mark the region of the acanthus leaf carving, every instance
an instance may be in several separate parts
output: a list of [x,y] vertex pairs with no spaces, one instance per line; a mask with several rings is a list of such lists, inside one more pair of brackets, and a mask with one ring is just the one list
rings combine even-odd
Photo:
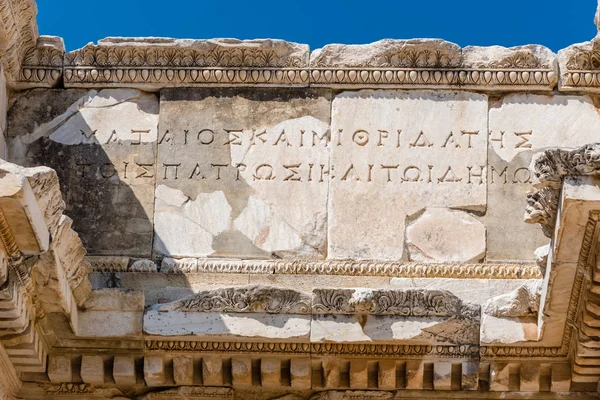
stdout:
[[525,215],[525,223],[540,224],[545,235],[551,238],[555,226],[560,193],[560,187],[565,177],[570,176],[581,176],[592,175],[600,172],[600,143],[592,143],[574,150],[560,149],[549,149],[534,156],[530,168],[536,179],[535,189],[527,195],[527,205]]
[[284,289],[259,285],[253,285],[244,287],[233,287],[202,291],[177,301],[159,307],[158,311],[205,312],[234,312],[238,313],[257,312],[291,314],[306,314],[310,312],[310,297],[300,292],[290,289]]

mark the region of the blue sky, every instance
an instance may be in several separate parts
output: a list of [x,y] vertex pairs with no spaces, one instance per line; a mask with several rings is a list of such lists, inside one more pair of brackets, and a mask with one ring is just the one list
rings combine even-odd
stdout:
[[597,0],[448,0],[331,0],[321,1],[259,0],[233,1],[215,0],[110,0],[92,1],[70,0],[38,0],[38,22],[41,34],[63,36],[68,51],[108,36],[157,36],[183,38],[199,38],[231,37],[246,39],[270,37],[309,44],[312,50],[329,43],[367,43],[384,38],[405,39],[423,37],[442,38],[462,45],[501,45],[542,44],[556,51],[571,44],[589,40],[597,33],[593,19]]

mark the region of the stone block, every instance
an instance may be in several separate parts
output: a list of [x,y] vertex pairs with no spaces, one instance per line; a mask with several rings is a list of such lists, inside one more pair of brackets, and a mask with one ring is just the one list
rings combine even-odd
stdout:
[[131,356],[115,356],[113,362],[113,378],[116,384],[126,386],[132,386],[136,384],[136,380],[135,359]]
[[173,358],[173,372],[174,382],[178,385],[193,385],[194,370],[193,359],[187,356],[177,356]]
[[569,392],[571,384],[571,366],[568,362],[563,364],[553,364],[551,368],[551,386],[550,390],[553,392]]
[[232,383],[233,387],[243,388],[252,386],[252,360],[249,358],[242,358],[236,357],[231,359],[231,363]]
[[538,225],[531,225],[523,223],[523,211],[527,205],[525,194],[531,189],[533,177],[529,168],[533,155],[546,149],[555,147],[572,148],[599,141],[594,133],[600,129],[600,117],[593,98],[586,96],[549,96],[529,94],[509,94],[490,104],[489,119],[488,196],[488,208],[483,220],[487,226],[488,237],[487,248],[488,260],[534,260],[534,250],[548,242]]
[[[336,258],[408,260],[409,256],[405,251],[407,220],[415,219],[427,208],[448,208],[483,212],[486,207],[486,188],[485,171],[487,159],[487,96],[479,94],[462,92],[364,90],[355,92],[344,92],[337,95],[332,103],[331,158],[328,257]],[[385,219],[385,223],[372,223]]]
[[311,388],[312,376],[312,371],[310,359],[296,358],[290,359],[290,365],[291,387],[295,389],[307,389]]
[[17,99],[9,114],[8,146],[12,161],[24,166],[48,166],[56,170],[61,184],[62,195],[66,203],[66,212],[74,221],[73,229],[79,233],[89,255],[129,255],[143,257],[150,257],[153,231],[154,191],[156,171],[155,160],[158,120],[158,96],[131,89],[106,89],[101,90],[32,90]]
[[212,356],[206,356],[202,358],[201,366],[202,364],[202,370],[203,386],[222,386],[224,382],[223,381],[223,361],[220,357]]
[[82,356],[80,375],[83,381],[84,382],[89,384],[98,385],[104,384],[105,380],[105,374],[104,361],[101,356],[86,356]]
[[452,390],[452,362],[446,362],[438,361],[433,364],[433,386],[434,390]]
[[361,359],[354,359],[350,361],[349,380],[349,384],[351,389],[366,389],[368,386],[368,364],[367,360]]
[[491,363],[490,368],[490,391],[509,391],[510,365],[506,363]]
[[136,336],[142,334],[143,315],[143,311],[117,311],[95,310],[77,310],[77,323],[75,328],[78,336],[93,337],[111,337]]
[[325,258],[328,184],[327,172],[329,156],[330,93],[319,89],[207,89],[165,89],[161,94],[161,111],[157,161],[160,168],[157,174],[155,228],[155,252],[171,256],[300,257]]
[[467,361],[462,363],[462,368],[461,375],[462,373],[461,382],[461,390],[478,390],[479,386],[479,363],[475,362]]
[[424,262],[468,262],[475,263],[479,262],[485,257],[486,245],[486,229],[485,225],[464,211],[452,210],[445,208],[427,208],[424,213],[408,226],[406,230],[406,240],[410,260]]
[[68,383],[72,382],[73,378],[73,373],[72,368],[71,357],[66,355],[57,355],[53,356],[49,356],[47,371],[49,379],[53,383]]
[[378,363],[378,390],[392,390],[396,389],[396,360],[380,360]]
[[420,361],[407,361],[405,373],[406,373],[406,389],[415,389],[419,390],[424,388],[424,363]]
[[260,364],[261,382],[261,386],[266,387],[273,387],[273,388],[281,386],[281,359],[275,358],[262,358]]
[[536,363],[525,363],[521,364],[519,373],[520,379],[520,392],[539,392],[540,388],[540,365]]
[[165,384],[165,369],[164,362],[161,356],[144,356],[144,378],[147,385],[151,387],[154,386],[160,386]]
[[338,388],[340,385],[340,363],[338,359],[334,358],[325,358],[322,362],[324,380],[323,384],[325,388]]

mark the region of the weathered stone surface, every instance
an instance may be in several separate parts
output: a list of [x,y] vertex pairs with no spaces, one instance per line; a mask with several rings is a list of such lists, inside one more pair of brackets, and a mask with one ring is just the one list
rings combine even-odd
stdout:
[[574,44],[563,49],[558,52],[558,58],[560,73],[559,90],[566,92],[577,92],[600,93],[600,81],[597,77],[598,67],[597,58],[600,53],[600,40],[597,36],[590,41]]
[[527,283],[511,292],[489,299],[482,307],[482,313],[496,317],[516,317],[531,316],[537,314],[540,304],[540,298],[542,287],[542,281],[533,281]]
[[86,383],[92,384],[99,385],[103,384],[105,379],[105,374],[104,361],[101,356],[84,356],[82,357],[80,373],[82,380]]
[[109,86],[138,87],[147,90],[156,90],[162,87],[221,86],[267,86],[271,85],[308,86],[309,72],[301,69],[308,67],[309,51],[308,45],[273,39],[240,40],[227,38],[203,40],[157,38],[131,38],[109,37],[98,41],[97,45],[89,44],[80,49],[65,54],[65,87],[104,87]]
[[310,317],[302,315],[287,315],[252,313],[204,313],[171,311],[167,312],[149,311],[144,316],[144,330],[147,334],[165,336],[188,335],[215,339],[219,337],[224,338],[259,337],[284,340],[306,340],[310,332]]
[[600,128],[600,117],[593,98],[586,96],[546,96],[527,94],[512,94],[492,103],[489,114],[488,202],[488,210],[483,219],[487,226],[488,237],[487,250],[488,259],[497,260],[532,260],[536,248],[548,242],[538,227],[528,226],[522,222],[523,211],[526,207],[526,198],[524,194],[530,190],[533,176],[528,167],[534,153],[555,147],[578,147],[597,140],[595,134]]
[[433,262],[479,262],[485,257],[486,241],[486,228],[482,223],[464,211],[457,211],[444,208],[427,208],[424,213],[408,226],[406,230],[406,240],[410,261]]
[[161,97],[160,133],[158,142],[155,229],[155,251],[159,254],[176,256],[311,257],[325,257],[328,182],[321,174],[328,164],[329,92],[285,89],[276,91],[264,89],[244,90],[220,89],[186,90],[163,90]]
[[158,101],[156,96],[129,89],[109,89],[100,91],[64,90],[30,91],[17,98],[9,113],[9,150],[12,160],[19,164],[27,166],[48,165],[57,171],[67,206],[66,213],[75,220],[74,229],[79,233],[90,254],[100,254],[149,256],[151,251],[153,206],[154,202],[155,159],[158,119]]
[[400,289],[441,290],[448,291],[464,302],[480,305],[484,304],[492,298],[511,292],[530,282],[541,284],[541,280],[507,279],[444,279],[422,278],[410,279],[412,278],[391,278],[391,285]]
[[487,96],[471,93],[416,91],[376,91],[365,90],[357,92],[344,92],[335,97],[332,107],[331,181],[330,186],[328,256],[334,258],[382,259],[408,259],[405,249],[405,231],[408,219],[427,207],[449,207],[457,209],[484,211],[486,207],[486,183],[484,173],[486,163],[487,131]]

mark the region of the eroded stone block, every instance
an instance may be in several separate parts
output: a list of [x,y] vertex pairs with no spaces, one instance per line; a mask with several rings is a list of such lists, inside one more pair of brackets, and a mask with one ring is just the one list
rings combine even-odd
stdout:
[[192,357],[182,356],[178,356],[173,358],[173,374],[174,380],[177,385],[192,385],[193,383],[194,368],[193,361]]
[[136,384],[135,359],[131,356],[115,356],[113,363],[113,377],[117,385],[131,386]]
[[281,359],[275,358],[263,358],[260,363],[261,383],[262,387],[279,387],[281,384]]
[[538,226],[528,225],[523,222],[523,211],[527,205],[525,193],[530,190],[533,177],[529,169],[533,154],[554,147],[572,148],[599,141],[596,133],[600,128],[600,117],[594,98],[587,96],[547,96],[528,94],[512,94],[490,103],[489,119],[488,198],[488,209],[483,221],[487,224],[488,240],[487,249],[488,259],[505,260],[533,260],[535,249],[549,242]]
[[56,383],[67,383],[71,382],[73,378],[73,374],[71,360],[71,356],[60,356],[50,356],[48,363],[48,370],[47,372],[51,382]]
[[161,356],[144,356],[144,378],[148,386],[159,386],[165,384],[165,377],[164,362]]
[[356,92],[343,92],[334,98],[332,106],[330,193],[328,256],[334,258],[382,259],[408,259],[405,249],[405,232],[408,221],[427,207],[450,207],[456,209],[484,211],[486,207],[486,182],[485,177],[487,138],[487,97],[481,94],[452,92],[363,90]]
[[83,381],[90,384],[99,385],[104,383],[105,374],[104,365],[104,359],[100,356],[82,356],[81,367],[80,374]]
[[486,229],[485,225],[464,211],[459,211],[442,208],[427,208],[424,213],[408,226],[406,232],[406,239],[408,247],[409,259],[413,261],[430,262],[479,262],[485,257],[486,243]]
[[203,382],[204,386],[223,386],[223,361],[221,358],[214,356],[206,356],[202,358],[202,374]]
[[294,358],[290,360],[290,365],[291,387],[295,389],[306,389],[311,387],[311,379],[312,371],[310,359],[304,359]]
[[310,257],[321,258],[325,257],[328,179],[330,100],[329,92],[317,90],[215,89],[189,90],[164,90],[161,94],[161,130],[158,141],[158,166],[156,191],[155,252],[175,256],[210,256]]
[[252,366],[250,358],[240,358],[236,357],[231,359],[232,386],[237,387],[248,387],[252,386]]
[[27,92],[16,100],[9,114],[9,151],[12,161],[25,166],[49,166],[57,171],[66,205],[66,212],[74,221],[74,230],[79,233],[84,244],[90,254],[97,254],[150,256],[152,243],[155,175],[155,158],[158,121],[158,96],[130,89],[106,89],[102,90],[34,90]]

